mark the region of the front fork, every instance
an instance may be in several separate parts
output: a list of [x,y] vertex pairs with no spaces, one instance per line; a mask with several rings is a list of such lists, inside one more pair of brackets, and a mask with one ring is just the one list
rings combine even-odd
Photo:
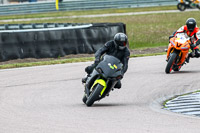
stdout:
[[170,58],[171,53],[175,52],[174,51],[174,48],[168,48],[167,53],[167,57],[166,62],[167,60],[167,63]]
[[167,59],[166,60],[168,63],[168,59],[169,60],[171,55],[173,52],[177,52],[178,54],[177,59],[175,63],[176,64],[178,65],[183,64],[185,59],[180,58],[183,56],[185,57],[186,55],[185,54],[187,53],[183,53],[180,51],[175,50],[175,48],[168,48],[167,55]]
[[109,78],[106,82],[107,86],[109,83],[110,82],[112,82],[112,85],[110,86],[108,92],[107,90],[105,94],[102,95],[104,96],[102,97],[109,96],[110,91],[113,90],[114,87],[118,81],[119,80],[113,81],[110,79]]
[[89,97],[90,93],[94,87],[98,84],[102,85],[104,87],[103,90],[102,90],[100,95],[102,96],[104,92],[107,87],[107,82],[104,82],[106,81],[100,78],[102,77],[98,76],[90,88],[89,88],[87,84],[85,87],[85,92],[87,97]]

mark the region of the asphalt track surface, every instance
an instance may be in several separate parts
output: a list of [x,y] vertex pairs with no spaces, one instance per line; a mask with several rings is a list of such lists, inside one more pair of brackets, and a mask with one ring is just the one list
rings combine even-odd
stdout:
[[171,112],[163,109],[162,105],[163,101],[176,95],[182,94],[196,90],[198,90],[200,86],[200,66],[200,59],[191,59],[190,63],[184,66],[180,72],[169,74],[165,74],[164,70],[166,65],[165,56],[150,56],[146,57],[131,58],[129,64],[129,68],[122,82],[123,85],[121,89],[112,91],[109,96],[96,103],[91,107],[87,107],[82,103],[83,87],[81,83],[81,79],[85,74],[84,69],[86,66],[91,64],[91,62],[54,65],[23,68],[0,70],[0,132],[3,133],[103,133],[101,132],[110,133],[199,133],[200,118]]

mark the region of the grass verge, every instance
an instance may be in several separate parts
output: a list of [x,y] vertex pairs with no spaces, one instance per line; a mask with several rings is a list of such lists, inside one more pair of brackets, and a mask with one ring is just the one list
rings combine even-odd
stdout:
[[71,16],[88,15],[88,14],[92,15],[97,14],[101,14],[118,13],[135,12],[151,11],[168,10],[175,10],[178,8],[175,6],[157,6],[155,7],[146,7],[140,8],[142,7],[136,8],[123,8],[109,9],[105,9],[101,10],[101,9],[92,10],[88,10],[72,11],[60,11],[44,13],[27,14],[21,15],[16,15],[0,16],[0,20],[11,19],[18,19],[33,18],[37,18],[52,17],[56,17]]
[[[36,23],[107,23],[105,22],[114,23],[121,22],[125,24],[126,24],[126,29],[129,40],[129,43],[130,49],[133,49],[149,47],[154,47],[167,46],[168,44],[168,39],[171,34],[176,30],[180,28],[183,25],[185,25],[185,21],[189,18],[192,17],[196,19],[197,23],[197,25],[200,25],[200,19],[199,15],[199,11],[193,11],[191,12],[186,12],[170,13],[148,14],[139,15],[121,16],[100,17],[92,18],[76,18],[60,19],[56,18],[45,20],[19,21],[21,22],[10,22],[7,24],[15,24]],[[118,9],[108,10],[107,12],[109,11],[113,13],[114,12],[129,12],[136,9],[132,8],[131,9],[127,9],[123,11],[120,11],[123,9]],[[151,7],[152,8],[139,8],[137,9],[141,11],[145,11],[148,9],[154,10],[158,10],[159,9],[155,8]],[[98,10],[99,12],[93,14],[103,14],[106,12],[103,10]],[[159,10],[164,10],[166,8],[160,7]],[[94,13],[90,13],[87,11],[88,14],[92,14]],[[6,23],[0,22],[4,25]]]
[[[62,59],[48,61],[34,62],[26,63],[22,63],[8,64],[0,65],[0,69],[9,69],[14,68],[27,67],[38,66],[47,65],[62,64],[69,63],[82,62],[93,61],[94,59],[94,57],[86,57],[82,58],[78,58]],[[137,57],[152,56],[167,54],[165,53],[152,53],[154,54],[150,53],[152,54],[145,54],[131,55],[131,57]]]

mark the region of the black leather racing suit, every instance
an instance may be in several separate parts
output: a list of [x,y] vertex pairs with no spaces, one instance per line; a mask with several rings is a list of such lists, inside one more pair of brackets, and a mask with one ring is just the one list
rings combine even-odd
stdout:
[[[121,61],[123,65],[122,74],[125,75],[123,74],[127,71],[128,67],[128,61],[130,56],[130,52],[126,46],[123,50],[118,49],[113,40],[112,40],[110,41],[109,41],[101,48],[97,51],[96,51],[95,55],[95,59],[101,60],[100,59],[103,54],[106,54],[111,55],[117,58]],[[93,64],[90,66],[86,67],[85,71],[89,74],[91,73],[97,64]],[[120,80],[119,80],[115,87],[116,88],[121,88],[121,84]]]

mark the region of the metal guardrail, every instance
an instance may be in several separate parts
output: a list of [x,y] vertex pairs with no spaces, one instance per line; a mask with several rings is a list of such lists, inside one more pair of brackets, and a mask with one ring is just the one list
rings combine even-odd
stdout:
[[[82,10],[99,9],[112,8],[127,8],[142,7],[157,6],[176,5],[178,1],[174,0],[65,0],[59,3],[59,11],[60,11]],[[28,3],[23,3],[13,4],[1,5],[0,8],[0,15],[4,15],[23,14],[39,13],[46,12],[56,12],[55,2],[32,2]]]
[[23,32],[38,31],[59,30],[68,29],[72,29],[87,28],[92,26],[92,24],[87,24],[71,23],[37,23],[35,24],[6,24],[0,25],[0,33],[5,32]]

